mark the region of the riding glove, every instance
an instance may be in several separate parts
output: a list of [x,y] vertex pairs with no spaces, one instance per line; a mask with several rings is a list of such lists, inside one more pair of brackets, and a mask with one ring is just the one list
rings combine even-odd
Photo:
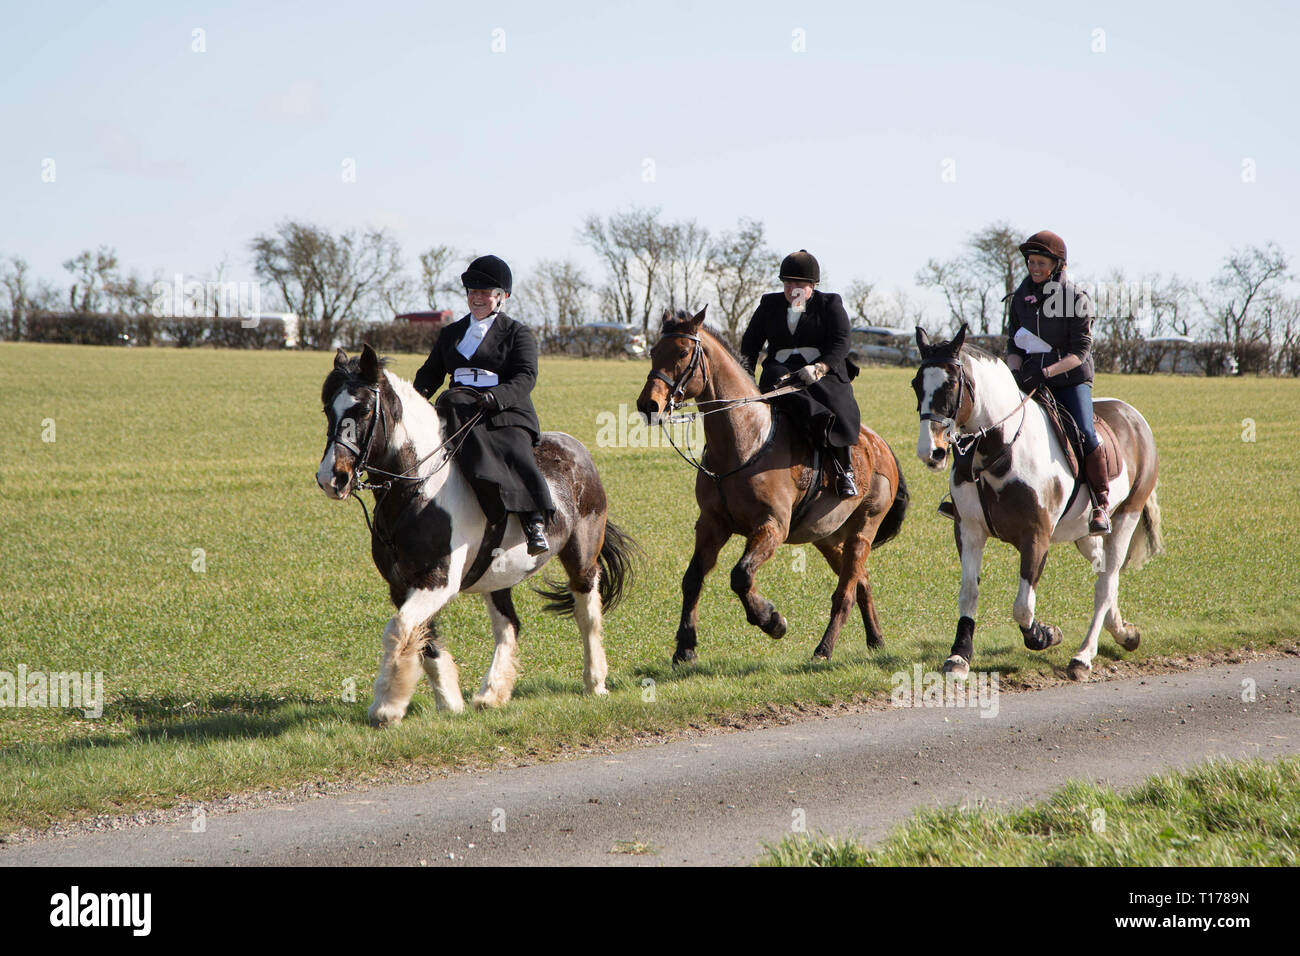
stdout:
[[828,371],[828,367],[823,363],[818,362],[804,366],[793,373],[792,378],[799,384],[806,386],[812,385],[826,375]]

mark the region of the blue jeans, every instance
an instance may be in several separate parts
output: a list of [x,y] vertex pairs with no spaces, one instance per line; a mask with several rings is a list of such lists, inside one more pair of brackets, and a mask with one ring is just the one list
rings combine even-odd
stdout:
[[1051,387],[1049,378],[1049,387],[1056,400],[1073,417],[1079,428],[1082,437],[1085,456],[1092,453],[1100,444],[1095,432],[1093,420],[1092,386],[1088,383],[1070,386]]

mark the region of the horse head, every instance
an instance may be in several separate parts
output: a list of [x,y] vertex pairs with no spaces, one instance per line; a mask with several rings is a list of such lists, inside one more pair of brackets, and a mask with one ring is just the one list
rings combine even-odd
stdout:
[[911,384],[917,396],[917,410],[921,417],[916,456],[932,470],[939,471],[945,466],[949,449],[959,428],[969,420],[973,410],[974,388],[962,360],[962,350],[968,329],[964,323],[955,337],[947,342],[932,342],[925,330],[917,326],[916,339],[921,357],[920,367]]
[[659,339],[650,352],[652,368],[637,401],[637,409],[649,423],[656,421],[661,414],[671,414],[675,406],[697,397],[704,390],[709,378],[707,357],[700,336],[708,306],[693,316],[681,309],[674,315],[665,309]]
[[360,355],[350,360],[341,347],[336,353],[333,368],[323,383],[321,398],[327,421],[327,443],[316,475],[318,484],[329,497],[340,500],[347,497],[359,475],[372,461],[371,450],[376,440],[376,433],[384,429],[382,375],[383,361],[369,345],[365,344]]

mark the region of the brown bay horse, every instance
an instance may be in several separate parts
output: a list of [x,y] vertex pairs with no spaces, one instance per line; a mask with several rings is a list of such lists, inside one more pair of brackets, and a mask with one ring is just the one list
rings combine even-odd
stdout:
[[694,399],[704,410],[705,451],[694,489],[700,513],[696,522],[694,552],[682,582],[683,604],[673,660],[674,665],[696,659],[698,601],[704,580],[732,534],[745,538],[744,554],[731,573],[731,585],[745,608],[747,620],[775,639],[783,637],[787,627],[785,618],[754,587],[756,573],[781,544],[813,543],[839,578],[825,631],[813,659],[830,659],[838,635],[855,603],[859,604],[869,647],[879,647],[883,639],[872,595],[867,564],[872,548],[890,540],[901,528],[909,498],[896,455],[881,437],[864,425],[852,454],[853,471],[859,477],[860,491],[856,498],[839,499],[831,486],[811,489],[811,498],[803,501],[817,475],[811,441],[785,414],[774,413],[733,351],[704,327],[703,312],[665,314],[660,338],[650,353],[652,367],[636,408],[652,423],[672,414],[680,403]]

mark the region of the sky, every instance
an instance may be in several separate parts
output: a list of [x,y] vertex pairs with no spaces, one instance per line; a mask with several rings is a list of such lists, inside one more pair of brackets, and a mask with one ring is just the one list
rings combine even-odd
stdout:
[[1299,3],[712,3],[698,2],[505,3],[259,2],[10,4],[0,36],[0,256],[22,255],[38,276],[66,285],[62,263],[86,248],[112,245],[128,270],[203,278],[228,258],[227,280],[252,279],[248,241],[290,217],[337,229],[384,227],[400,241],[414,273],[417,253],[438,243],[502,255],[522,279],[540,258],[573,257],[594,279],[600,266],[576,236],[584,217],[642,205],[722,231],[746,216],[761,219],[778,254],[806,247],[822,262],[823,288],[836,292],[859,278],[916,295],[915,274],[927,259],[955,256],[970,233],[998,219],[1029,232],[1050,228],[1066,238],[1075,275],[1124,270],[1209,279],[1232,249],[1271,241],[1300,257]]

